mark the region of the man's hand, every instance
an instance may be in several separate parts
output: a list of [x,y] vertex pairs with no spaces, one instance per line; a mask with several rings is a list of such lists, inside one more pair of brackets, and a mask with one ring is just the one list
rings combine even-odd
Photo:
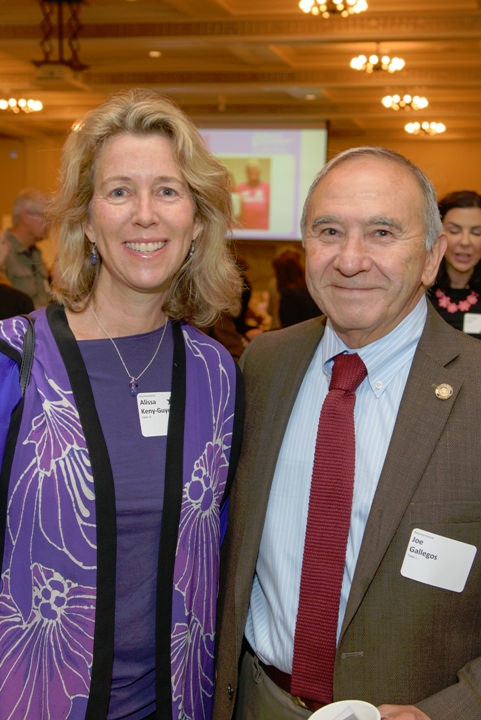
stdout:
[[393,705],[384,704],[378,707],[378,709],[381,714],[381,720],[431,720],[428,716],[417,707],[410,705]]

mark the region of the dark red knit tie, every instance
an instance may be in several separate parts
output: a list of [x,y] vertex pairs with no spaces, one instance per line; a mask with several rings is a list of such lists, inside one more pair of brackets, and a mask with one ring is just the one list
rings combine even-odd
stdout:
[[291,694],[327,703],[331,703],[339,605],[351,511],[355,463],[355,445],[354,418],[355,390],[367,374],[365,364],[357,354],[340,354],[335,357],[330,386],[320,414],[313,467],[295,636],[291,688]]

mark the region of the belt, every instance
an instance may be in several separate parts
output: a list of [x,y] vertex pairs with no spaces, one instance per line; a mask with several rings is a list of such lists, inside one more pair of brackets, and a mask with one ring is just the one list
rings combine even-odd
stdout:
[[300,706],[312,712],[314,712],[325,705],[325,703],[293,695],[290,690],[291,684],[291,675],[280,670],[273,666],[264,664],[257,655],[256,657],[259,665],[267,676],[279,687],[291,696],[298,704]]

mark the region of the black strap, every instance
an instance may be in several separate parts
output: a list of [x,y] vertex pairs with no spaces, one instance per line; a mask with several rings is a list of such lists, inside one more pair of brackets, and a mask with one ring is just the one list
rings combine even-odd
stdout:
[[24,336],[22,360],[20,367],[20,385],[22,398],[24,394],[29,381],[33,362],[34,352],[34,320],[28,315],[22,315],[29,323]]
[[20,380],[21,398],[12,412],[6,441],[5,450],[0,469],[0,569],[2,565],[4,549],[9,481],[22,415],[24,393],[29,381],[33,362],[34,342],[34,330],[33,319],[27,315],[22,315],[29,322],[24,337],[23,356],[16,350],[0,339],[1,352],[4,352],[20,365]]

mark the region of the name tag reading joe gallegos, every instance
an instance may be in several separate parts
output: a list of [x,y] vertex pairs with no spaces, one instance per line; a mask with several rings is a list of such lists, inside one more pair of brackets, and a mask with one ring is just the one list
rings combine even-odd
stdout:
[[412,532],[401,569],[401,573],[404,577],[437,587],[457,592],[463,592],[477,549],[472,545],[416,528]]
[[141,430],[143,437],[166,436],[167,432],[170,409],[171,392],[153,392],[149,393],[139,393],[137,396],[137,403]]

